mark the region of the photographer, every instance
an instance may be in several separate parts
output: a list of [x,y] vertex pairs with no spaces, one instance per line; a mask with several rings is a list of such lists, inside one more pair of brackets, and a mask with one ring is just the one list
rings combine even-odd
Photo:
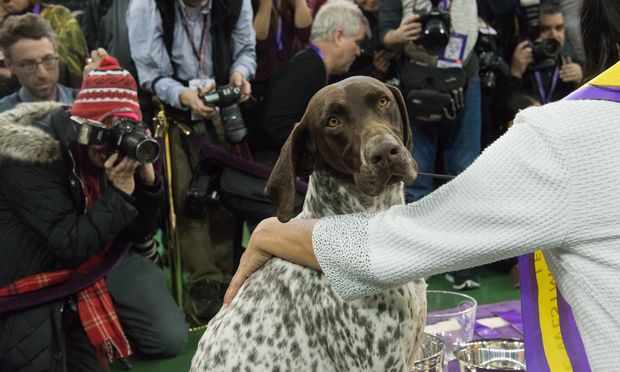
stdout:
[[543,104],[561,99],[577,88],[583,77],[581,66],[573,61],[568,46],[565,41],[564,17],[560,5],[552,2],[546,2],[539,5],[539,39],[535,41],[525,40],[518,43],[512,55],[511,70],[511,75],[503,89],[509,94],[526,94],[534,98]]
[[[178,247],[185,268],[190,274],[188,282],[192,318],[197,324],[207,321],[221,309],[223,295],[231,275],[234,226],[234,218],[230,212],[220,207],[188,205],[186,200],[193,176],[201,177],[201,155],[197,147],[190,144],[184,133],[185,127],[217,143],[220,136],[215,105],[209,105],[202,99],[206,93],[229,84],[240,88],[240,101],[248,100],[251,92],[250,82],[256,70],[255,33],[252,27],[252,8],[250,0],[169,0],[131,1],[127,13],[127,21],[131,54],[136,66],[141,87],[148,92],[154,94],[166,104],[167,114],[172,117],[171,136],[172,185],[178,237]],[[199,207],[201,214],[195,211],[190,207]],[[236,110],[236,104],[228,107]],[[224,132],[230,133],[224,125]]]
[[[132,349],[150,356],[164,357],[175,355],[183,350],[187,337],[184,319],[167,289],[162,271],[148,259],[135,252],[152,244],[163,196],[162,185],[151,164],[158,151],[140,122],[142,116],[137,100],[136,83],[128,72],[120,68],[114,58],[105,55],[97,68],[85,75],[82,88],[71,109],[56,102],[26,103],[0,116],[0,235],[0,314],[0,365],[7,370],[100,370],[107,360],[126,358]],[[135,159],[148,155],[144,164]]]
[[[404,52],[400,62],[399,76],[409,108],[413,137],[413,156],[421,172],[431,173],[440,172],[450,175],[457,175],[473,162],[480,152],[481,132],[481,96],[477,57],[473,51],[478,35],[477,2],[470,0],[385,0],[379,2],[379,23],[380,37],[387,48]],[[433,178],[422,176],[405,189],[407,202],[417,201],[432,192],[436,186]],[[480,284],[471,272],[465,271],[450,273],[446,277],[452,282],[455,289],[477,288]],[[436,170],[437,159],[442,159],[443,165]],[[452,81],[459,84],[444,84]]]

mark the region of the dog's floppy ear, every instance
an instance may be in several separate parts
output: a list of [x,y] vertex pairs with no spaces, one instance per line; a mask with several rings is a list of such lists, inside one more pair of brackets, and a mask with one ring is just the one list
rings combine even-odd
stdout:
[[296,124],[282,148],[278,159],[271,173],[265,189],[265,194],[268,199],[271,200],[277,209],[277,217],[282,222],[286,222],[293,217],[294,201],[296,193],[295,187],[296,177],[307,177],[313,170],[314,157],[310,152],[308,147],[309,135],[306,123],[307,113],[298,124]]
[[403,127],[403,136],[404,146],[411,151],[413,145],[412,140],[412,136],[407,109],[402,95],[398,88],[389,84],[385,84],[387,88],[391,91],[395,98],[399,109]]

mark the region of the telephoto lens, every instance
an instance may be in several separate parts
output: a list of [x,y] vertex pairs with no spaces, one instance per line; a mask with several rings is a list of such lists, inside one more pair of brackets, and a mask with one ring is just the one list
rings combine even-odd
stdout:
[[231,144],[235,144],[243,141],[247,134],[247,129],[245,125],[239,105],[235,104],[220,109],[220,114],[224,130],[226,141]]
[[127,120],[122,120],[114,125],[112,129],[114,146],[118,149],[120,154],[137,160],[142,163],[152,163],[156,161],[160,152],[160,147],[158,142],[153,137],[146,135],[146,129],[138,124]]

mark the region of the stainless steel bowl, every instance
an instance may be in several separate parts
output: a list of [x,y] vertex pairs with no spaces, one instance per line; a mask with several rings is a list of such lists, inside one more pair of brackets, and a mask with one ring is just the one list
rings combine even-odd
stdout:
[[455,347],[454,354],[460,365],[460,370],[467,372],[506,371],[526,371],[524,343],[520,340],[510,339],[483,339],[459,344]]
[[442,372],[443,370],[444,352],[445,348],[442,340],[435,336],[427,333],[424,333],[419,350],[417,352],[415,357],[416,359],[413,367],[412,372]]

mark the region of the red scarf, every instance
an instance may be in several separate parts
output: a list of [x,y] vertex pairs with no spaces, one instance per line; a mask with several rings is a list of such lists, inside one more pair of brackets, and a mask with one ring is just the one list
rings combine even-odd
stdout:
[[[105,278],[103,277],[93,284],[77,293],[77,301],[78,313],[86,334],[97,353],[98,358],[103,366],[108,361],[126,358],[132,353],[131,348],[119,321],[110,296],[107,290]],[[66,269],[32,275],[21,279],[0,289],[0,296],[7,296],[32,292],[51,286],[71,280],[74,275],[89,271],[98,265],[112,245],[110,241],[103,245],[97,254],[73,270]],[[88,208],[100,197],[100,190],[96,174],[85,170],[83,165],[86,154],[78,148],[78,173],[84,185],[84,191]]]

